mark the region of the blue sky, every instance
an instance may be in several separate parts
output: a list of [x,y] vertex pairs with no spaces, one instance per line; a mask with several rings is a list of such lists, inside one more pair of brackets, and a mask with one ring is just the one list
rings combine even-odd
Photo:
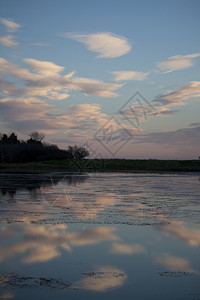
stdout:
[[0,74],[1,84],[0,107],[0,132],[16,132],[20,138],[25,139],[29,133],[35,130],[45,132],[47,142],[58,144],[62,149],[75,144],[87,146],[93,157],[196,159],[200,154],[200,119],[199,115],[200,95],[200,46],[199,31],[200,25],[199,14],[200,4],[199,0],[185,1],[71,1],[66,0],[50,1],[21,1],[1,0],[0,29]]

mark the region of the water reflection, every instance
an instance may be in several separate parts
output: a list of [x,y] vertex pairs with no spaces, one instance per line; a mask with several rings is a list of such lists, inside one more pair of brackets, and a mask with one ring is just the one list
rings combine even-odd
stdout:
[[[177,218],[199,222],[199,213],[198,215],[200,187],[196,183],[196,179],[191,176],[148,175],[104,174],[91,175],[81,174],[58,174],[34,175],[0,175],[0,182],[1,204],[0,222],[13,221],[18,221],[45,222],[45,220],[49,222],[67,222],[72,223],[81,222],[115,224],[137,224],[144,225],[161,224]],[[191,204],[188,210],[188,202]]]
[[41,188],[45,189],[49,187],[56,186],[60,183],[75,186],[85,182],[89,176],[83,173],[78,174],[60,173],[52,173],[50,174],[17,174],[19,175],[13,174],[0,174],[0,196],[4,196],[9,195],[11,199],[15,196],[18,191],[27,191],[31,194],[35,194],[36,195],[40,193]]
[[[97,295],[93,292],[100,292],[97,297],[101,299],[109,298],[120,299],[130,296],[135,299],[156,299],[190,299],[189,290],[200,295],[199,284],[200,270],[199,266],[200,236],[199,213],[199,200],[200,188],[197,182],[197,176],[185,176],[141,174],[106,174],[87,175],[70,174],[36,175],[5,175],[4,179],[0,176],[1,205],[0,218],[0,265],[1,269],[0,282],[4,285],[0,299],[8,299],[12,297],[19,299],[28,299],[25,290],[30,294],[35,293],[30,299],[64,299],[69,298],[78,299],[83,298],[92,299]],[[59,290],[54,295],[47,292],[41,293],[41,286],[44,290],[53,289]]]
[[123,271],[115,267],[109,266],[99,266],[95,271],[84,273],[84,277],[79,281],[74,283],[74,287],[80,289],[89,290],[99,292],[104,292],[114,288],[118,288],[124,285],[125,282],[127,278],[127,274]]
[[145,253],[145,249],[142,245],[138,244],[131,244],[117,243],[113,243],[112,246],[112,253],[119,254],[127,255],[136,254],[143,254]]
[[184,241],[186,243],[191,246],[196,246],[200,245],[200,226],[198,225],[197,224],[197,228],[188,228],[185,224],[185,222],[181,221],[174,220],[164,224],[157,225],[156,228],[172,236],[177,239]]
[[[115,227],[103,226],[88,228],[83,228],[77,231],[71,231],[68,226],[63,224],[51,225],[38,225],[27,223],[13,224],[1,226],[0,237],[0,263],[4,263],[13,259],[26,265],[40,263],[47,263],[54,259],[62,256],[66,258],[67,253],[70,255],[76,247],[87,247],[96,245],[107,242],[111,243],[120,242],[121,238],[117,234]],[[45,287],[50,288],[80,290],[90,290],[100,292],[107,291],[111,289],[122,287],[127,278],[127,274],[121,269],[114,266],[106,265],[97,266],[91,271],[83,272],[82,278],[71,283],[70,278],[67,281],[62,279],[28,276],[15,273],[0,273],[0,279],[1,285],[4,289],[23,288],[38,288]],[[8,293],[7,295],[14,295]],[[91,250],[87,250],[91,253]],[[4,293],[4,299],[6,296]]]
[[[31,224],[26,223],[22,224],[12,224],[8,226],[4,226],[1,228],[0,237],[1,244],[0,249],[0,262],[20,254],[23,255],[22,260],[25,263],[29,263],[42,262],[50,260],[61,255],[61,248],[68,252],[72,251],[73,247],[78,247],[82,246],[95,245],[104,241],[116,241],[120,239],[115,233],[115,227],[100,227],[85,229],[84,227],[81,231],[73,232],[69,231],[66,225],[62,224],[52,225],[42,225],[38,226]],[[17,242],[16,237],[18,237]]]
[[13,299],[17,296],[12,292],[3,292],[2,295],[0,295],[1,298],[0,299],[3,300]]
[[[122,270],[118,268],[111,266],[98,266],[95,270],[88,272],[84,272],[82,278],[76,282],[72,282],[65,280],[56,278],[48,277],[24,276],[17,273],[4,273],[0,274],[0,278],[1,286],[5,289],[22,288],[28,289],[48,288],[52,289],[71,290],[86,290],[98,292],[105,292],[109,290],[119,288],[123,286],[127,278],[127,274]],[[13,293],[7,292],[2,295],[1,299],[11,299],[15,296]]]
[[189,260],[178,256],[173,256],[167,253],[163,253],[165,254],[158,255],[154,261],[162,266],[164,266],[167,270],[171,271],[180,272],[190,273],[199,274],[195,269],[191,267],[190,262]]
[[[1,205],[0,220],[2,222],[10,221],[9,222],[21,221],[26,222],[38,222],[49,218],[50,215],[59,213],[58,207],[67,206],[75,196],[78,188],[88,179],[88,175],[83,173],[78,174],[60,173],[54,173],[50,174],[0,174],[0,201]],[[54,206],[57,201],[57,208]]]

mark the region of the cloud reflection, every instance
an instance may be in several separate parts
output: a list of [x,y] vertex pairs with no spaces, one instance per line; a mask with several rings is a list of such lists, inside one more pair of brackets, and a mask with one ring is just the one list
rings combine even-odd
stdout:
[[118,288],[124,285],[125,281],[127,278],[127,276],[125,272],[115,267],[109,266],[101,266],[97,267],[96,271],[87,273],[84,274],[84,278],[74,284],[75,288],[88,290],[100,292],[105,292],[111,289]]
[[156,226],[156,228],[172,236],[177,239],[184,241],[186,243],[191,246],[196,246],[200,245],[200,228],[188,228],[185,226],[183,221],[177,221],[173,220],[175,221],[170,221],[170,223],[168,224],[161,224]]
[[6,300],[15,298],[17,296],[13,293],[9,292],[5,292],[1,295],[0,296],[0,300]]
[[[61,248],[69,252],[72,251],[72,247],[77,246],[83,246],[95,244],[105,241],[116,241],[120,239],[115,235],[115,227],[101,227],[85,229],[75,232],[71,232],[67,231],[67,226],[63,224],[57,225],[42,225],[38,226],[30,224],[15,224],[11,225],[2,227],[0,234],[1,245],[0,248],[0,261],[3,261],[7,259],[15,256],[19,254],[24,254],[22,261],[25,263],[29,263],[42,262],[50,260],[56,257],[61,255]],[[16,239],[12,240],[12,238],[19,234],[20,240],[16,242]],[[5,242],[9,239],[11,242],[7,246]]]
[[113,242],[111,251],[116,254],[125,254],[123,255],[132,254],[136,254],[145,253],[145,251],[144,247],[139,244],[132,244],[132,245],[120,243],[114,243]]
[[167,254],[169,253],[164,253],[157,257],[156,256],[155,262],[167,268],[168,270],[173,271],[179,271],[198,274],[198,272],[190,266],[190,262],[186,259],[182,258],[178,256],[174,256]]

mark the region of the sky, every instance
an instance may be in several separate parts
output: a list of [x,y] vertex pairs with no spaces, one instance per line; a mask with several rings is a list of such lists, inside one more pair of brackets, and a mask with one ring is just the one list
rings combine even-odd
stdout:
[[0,0],[0,132],[9,134],[15,131],[20,139],[26,140],[31,132],[37,131],[45,133],[45,142],[57,145],[65,150],[70,145],[83,146],[89,150],[91,158],[172,159],[197,159],[200,155],[200,41],[199,37],[200,23],[199,13],[200,7],[200,0],[147,1],[89,0],[82,1],[55,0]]

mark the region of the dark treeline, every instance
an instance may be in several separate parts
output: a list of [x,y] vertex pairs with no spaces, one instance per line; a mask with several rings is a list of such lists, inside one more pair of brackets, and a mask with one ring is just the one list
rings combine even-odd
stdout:
[[52,160],[67,159],[77,160],[78,159],[82,159],[88,156],[89,152],[85,148],[76,146],[69,146],[67,150],[59,149],[57,145],[48,144],[43,142],[44,137],[45,137],[43,133],[33,132],[29,136],[30,138],[25,141],[19,139],[15,133],[11,133],[10,135],[5,134],[0,134],[0,162],[3,163],[31,162],[36,161]]

